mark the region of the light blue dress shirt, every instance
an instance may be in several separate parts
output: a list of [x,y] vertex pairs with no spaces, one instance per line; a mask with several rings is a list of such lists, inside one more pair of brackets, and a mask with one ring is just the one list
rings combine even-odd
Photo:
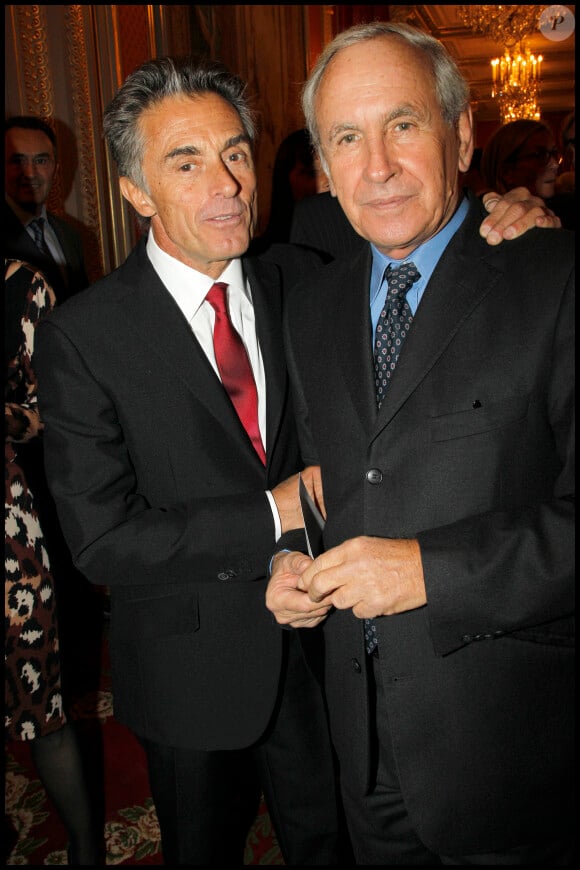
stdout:
[[402,260],[394,260],[379,252],[375,246],[371,243],[372,259],[372,266],[370,286],[370,307],[372,327],[372,335],[374,336],[378,320],[383,307],[387,291],[387,286],[384,280],[384,274],[388,265],[392,264],[398,266],[405,262],[413,262],[421,275],[420,279],[414,283],[405,297],[414,316],[424,291],[437,264],[443,252],[467,215],[468,209],[468,200],[464,198],[451,219],[437,234],[413,251],[410,256]]

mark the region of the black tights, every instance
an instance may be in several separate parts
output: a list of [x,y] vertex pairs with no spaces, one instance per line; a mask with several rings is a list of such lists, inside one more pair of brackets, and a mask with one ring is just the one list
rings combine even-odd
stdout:
[[30,744],[33,761],[46,792],[54,804],[67,831],[70,841],[69,857],[70,863],[82,866],[104,864],[103,833],[98,831],[90,794],[85,775],[79,744],[73,724],[69,722],[58,730],[48,735],[32,740]]

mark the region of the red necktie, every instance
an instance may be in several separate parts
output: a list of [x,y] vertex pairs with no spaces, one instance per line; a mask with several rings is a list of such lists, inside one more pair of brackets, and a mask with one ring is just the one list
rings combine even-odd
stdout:
[[213,306],[215,313],[215,321],[213,339],[216,360],[221,379],[241,421],[263,463],[266,464],[266,457],[261,438],[258,422],[258,397],[252,370],[245,347],[239,335],[233,327],[228,312],[226,295],[228,284],[220,282],[214,283],[205,299]]

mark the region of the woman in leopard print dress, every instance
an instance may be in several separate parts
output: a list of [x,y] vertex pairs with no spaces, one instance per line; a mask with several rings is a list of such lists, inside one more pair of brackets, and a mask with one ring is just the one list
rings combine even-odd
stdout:
[[39,436],[41,427],[36,402],[36,382],[31,364],[35,323],[55,304],[54,294],[40,273],[17,261],[7,261],[5,279],[5,342],[6,365],[5,396],[5,733],[6,739],[31,740],[59,729],[66,721],[62,701],[54,583],[34,502],[18,457],[19,445]]
[[[55,805],[69,835],[68,864],[104,865],[103,833],[99,829],[86,780],[78,741],[73,723],[67,720],[63,705],[55,591],[54,582],[33,495],[18,457],[22,445],[40,436],[42,426],[37,407],[36,380],[32,366],[35,325],[55,304],[54,293],[42,274],[25,262],[5,259],[5,350],[6,358],[5,397],[5,743],[25,740],[30,747],[34,764],[47,793]],[[17,834],[22,819],[12,819]]]

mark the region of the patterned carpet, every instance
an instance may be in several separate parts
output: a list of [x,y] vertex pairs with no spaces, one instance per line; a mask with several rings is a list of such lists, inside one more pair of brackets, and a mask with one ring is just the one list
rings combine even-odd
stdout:
[[[103,809],[107,864],[153,865],[162,863],[158,823],[150,795],[144,753],[139,743],[130,732],[113,718],[113,699],[110,687],[110,671],[106,638],[106,620],[103,620],[96,688],[81,693],[70,708],[88,757],[93,763],[94,787],[102,791],[104,782]],[[26,745],[12,744],[6,750],[5,783],[5,845],[6,865],[67,865],[66,833],[34,771]],[[244,862],[248,865],[283,865],[267,811],[262,800],[247,839]]]

